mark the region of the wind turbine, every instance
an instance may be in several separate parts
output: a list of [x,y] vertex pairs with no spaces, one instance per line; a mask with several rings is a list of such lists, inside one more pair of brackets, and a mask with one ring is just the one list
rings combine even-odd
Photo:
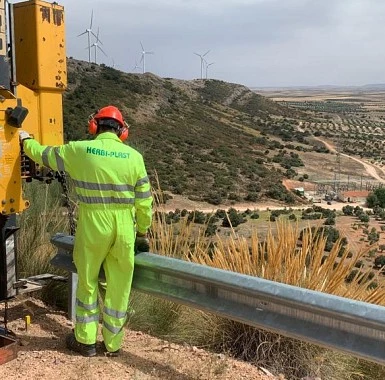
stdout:
[[142,68],[137,64],[137,61],[135,61],[135,65],[133,69],[134,72],[138,69]]
[[206,79],[208,79],[208,67],[214,64],[214,62],[208,63],[205,61],[206,65]]
[[204,55],[197,53],[193,53],[196,55],[200,57],[201,63],[201,79],[203,79],[203,70],[204,58],[210,51],[209,49],[207,52],[203,54]]
[[94,47],[94,59],[95,65],[97,62],[97,52],[98,48],[107,58],[107,55],[99,45],[100,44],[98,43],[103,44],[99,38],[99,27],[98,29],[97,35],[96,37],[96,41],[90,46],[93,47]]
[[141,52],[142,56],[140,61],[142,64],[142,71],[144,75],[145,72],[145,58],[146,54],[154,54],[154,52],[150,51],[145,51],[145,50],[143,46],[142,42],[140,42],[140,44],[142,48],[142,54]]
[[91,15],[90,27],[86,29],[83,33],[80,34],[76,37],[79,37],[87,33],[88,41],[89,59],[89,63],[91,63],[91,35],[92,35],[97,38],[97,36],[93,33],[92,29],[93,19],[93,9]]

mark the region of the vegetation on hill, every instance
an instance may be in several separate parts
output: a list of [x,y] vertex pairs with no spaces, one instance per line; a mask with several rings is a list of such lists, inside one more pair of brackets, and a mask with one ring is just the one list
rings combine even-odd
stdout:
[[[163,79],[151,74],[127,74],[103,65],[94,65],[70,59],[68,66],[68,76],[69,86],[64,98],[65,139],[72,140],[87,138],[86,120],[90,114],[106,104],[114,104],[121,108],[131,128],[129,143],[143,153],[150,175],[157,173],[162,190],[182,194],[196,200],[204,200],[216,205],[228,201],[256,201],[266,197],[292,203],[296,197],[287,191],[281,182],[284,177],[293,176],[296,172],[290,167],[301,165],[300,160],[292,156],[285,149],[301,151],[313,149],[307,143],[306,134],[295,130],[297,111],[279,105],[251,91],[243,86],[215,80],[202,80],[184,81],[167,78]],[[277,160],[277,156],[291,159]]]

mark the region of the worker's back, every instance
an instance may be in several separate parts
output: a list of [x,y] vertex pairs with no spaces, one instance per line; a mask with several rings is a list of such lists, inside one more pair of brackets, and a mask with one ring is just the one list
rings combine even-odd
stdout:
[[73,180],[80,203],[91,204],[98,204],[107,207],[127,207],[127,205],[134,204],[135,196],[135,186],[137,186],[139,180],[143,179],[146,175],[142,156],[134,149],[122,143],[115,134],[106,132],[99,135],[95,140],[74,142],[66,145],[61,149],[60,154],[63,158],[65,170],[68,172]]

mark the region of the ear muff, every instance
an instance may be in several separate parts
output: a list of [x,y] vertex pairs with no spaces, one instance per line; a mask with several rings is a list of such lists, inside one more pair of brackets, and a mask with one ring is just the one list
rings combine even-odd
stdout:
[[95,135],[97,133],[97,129],[98,129],[96,120],[94,119],[95,113],[89,116],[88,123],[88,131],[91,135]]
[[128,138],[129,134],[129,129],[125,127],[121,129],[121,131],[118,136],[121,141],[125,141]]
[[118,136],[121,141],[125,141],[129,136],[129,126],[125,121],[124,123],[124,127],[119,129],[119,131]]
[[[100,112],[98,111],[89,116],[88,121],[88,132],[92,135],[96,135],[98,131],[98,126],[97,121],[94,117]],[[121,141],[125,141],[129,136],[129,126],[123,119],[124,126],[118,129],[118,136]]]

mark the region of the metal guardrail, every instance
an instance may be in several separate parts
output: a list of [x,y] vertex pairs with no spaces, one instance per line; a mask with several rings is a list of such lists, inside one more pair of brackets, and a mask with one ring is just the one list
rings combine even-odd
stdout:
[[[304,341],[343,351],[362,358],[385,365],[385,308],[375,305],[266,280],[149,253],[141,253],[135,257],[135,269],[133,287],[139,291],[216,314],[243,323]],[[76,270],[72,262],[73,237],[57,234],[50,241],[60,249],[52,261],[53,265],[72,272]]]

